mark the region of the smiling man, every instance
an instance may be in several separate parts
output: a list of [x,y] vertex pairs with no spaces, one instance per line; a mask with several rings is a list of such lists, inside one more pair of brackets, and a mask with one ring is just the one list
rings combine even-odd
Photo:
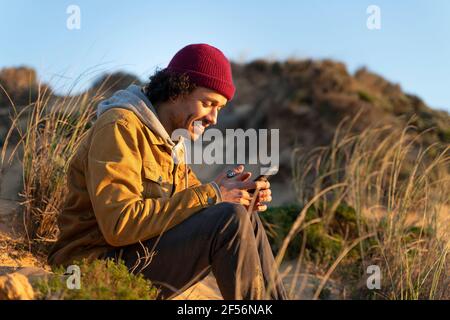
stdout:
[[[183,138],[172,140],[171,135],[176,129],[186,129],[193,140],[198,139],[207,127],[216,124],[219,112],[234,95],[235,89],[232,79],[230,63],[220,50],[207,44],[195,44],[184,47],[173,58],[167,68],[156,72],[145,87],[132,86],[116,92],[112,97],[100,103],[97,112],[98,118],[81,143],[69,166],[67,200],[59,218],[60,235],[49,256],[49,262],[54,265],[68,265],[83,258],[94,259],[122,259],[133,272],[140,272],[161,289],[160,298],[170,298],[203,278],[211,271],[215,276],[221,293],[225,299],[287,299],[286,293],[278,274],[274,267],[274,258],[258,212],[266,210],[265,202],[271,202],[270,183],[262,181],[253,182],[242,166],[236,167],[232,172],[220,174],[214,181],[202,184],[183,159],[185,154]],[[247,190],[259,188],[254,207],[249,209],[252,196]],[[154,253],[150,259],[142,259],[147,253]]]

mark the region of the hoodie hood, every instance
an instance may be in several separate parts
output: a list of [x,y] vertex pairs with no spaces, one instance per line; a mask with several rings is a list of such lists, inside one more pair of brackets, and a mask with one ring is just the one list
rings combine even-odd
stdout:
[[97,118],[106,111],[112,108],[121,108],[133,111],[140,120],[152,131],[163,139],[167,145],[174,147],[175,144],[161,123],[158,117],[155,109],[144,93],[142,92],[142,88],[136,85],[131,85],[126,89],[117,91],[109,98],[99,103],[97,110]]

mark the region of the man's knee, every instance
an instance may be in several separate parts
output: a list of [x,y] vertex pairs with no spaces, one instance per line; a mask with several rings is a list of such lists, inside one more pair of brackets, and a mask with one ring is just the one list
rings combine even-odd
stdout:
[[219,210],[221,213],[221,217],[222,225],[223,229],[234,231],[246,231],[250,230],[251,223],[249,214],[248,213],[244,206],[234,203],[224,202],[217,205]]
[[239,204],[228,202],[222,202],[216,205],[217,208],[221,213],[224,217],[236,218],[237,220],[241,220],[245,218],[247,216],[247,212],[244,206],[243,206]]

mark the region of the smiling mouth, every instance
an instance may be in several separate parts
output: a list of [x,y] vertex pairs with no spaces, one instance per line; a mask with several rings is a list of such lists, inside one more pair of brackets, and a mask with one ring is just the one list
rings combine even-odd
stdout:
[[203,126],[201,121],[194,121],[192,124],[193,130],[195,134],[201,134],[205,131],[205,127]]

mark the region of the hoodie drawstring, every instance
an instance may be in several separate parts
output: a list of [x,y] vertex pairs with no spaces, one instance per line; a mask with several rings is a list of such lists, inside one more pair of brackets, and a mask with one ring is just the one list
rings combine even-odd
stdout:
[[188,181],[189,177],[188,173],[187,156],[186,148],[184,140],[183,141],[184,156],[185,166],[185,189],[187,189],[189,184]]
[[[179,140],[180,138],[179,143],[181,143],[183,149],[184,161],[184,171],[185,189],[187,189],[189,184],[188,166],[187,161],[187,152],[184,137],[180,135]],[[178,156],[177,157],[178,159]],[[179,159],[178,160],[179,162]]]

